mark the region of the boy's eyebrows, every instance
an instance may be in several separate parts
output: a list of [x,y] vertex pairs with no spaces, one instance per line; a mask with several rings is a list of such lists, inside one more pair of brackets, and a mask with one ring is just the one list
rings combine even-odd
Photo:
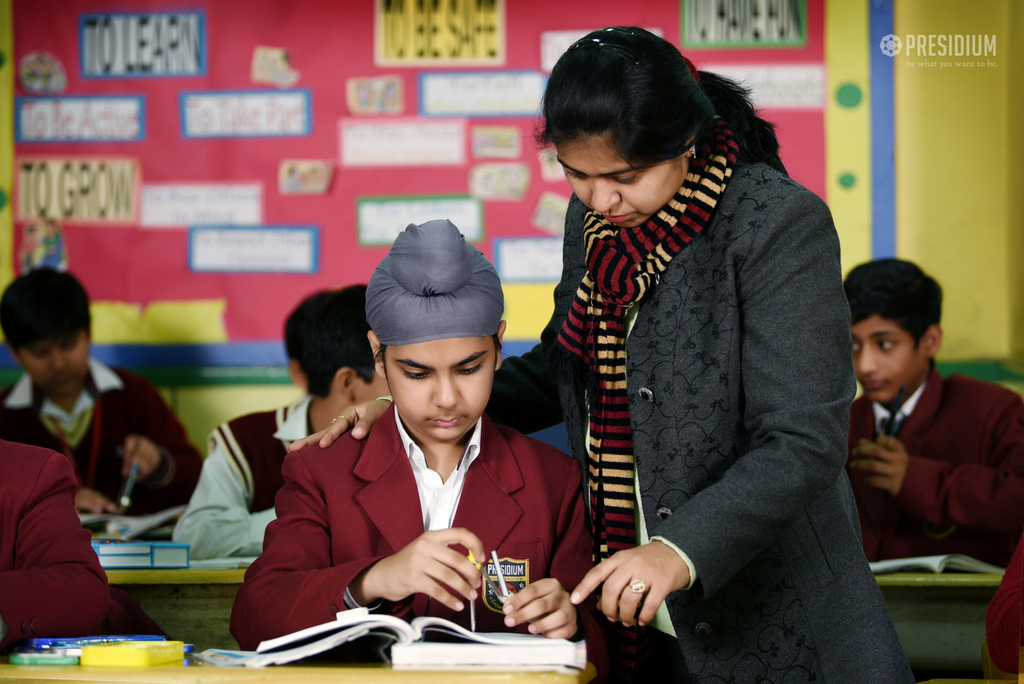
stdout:
[[[472,363],[488,353],[486,349],[473,354],[458,362],[452,364],[452,368],[460,367]],[[418,362],[411,359],[396,359],[396,362],[404,365],[423,370],[435,370],[435,368]]]

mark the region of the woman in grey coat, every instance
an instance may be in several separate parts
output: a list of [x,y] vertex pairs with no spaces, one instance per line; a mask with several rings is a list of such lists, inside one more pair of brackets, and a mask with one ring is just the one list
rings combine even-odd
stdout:
[[555,312],[537,348],[522,357],[507,359],[496,377],[488,412],[493,419],[528,433],[564,419],[574,456],[581,462],[595,541],[595,568],[572,593],[575,603],[597,590],[600,608],[614,624],[618,677],[637,681],[752,682],[913,682],[913,677],[875,580],[864,558],[854,501],[844,468],[850,403],[855,392],[850,343],[850,316],[842,288],[838,240],[827,206],[786,175],[772,126],[756,116],[742,88],[722,77],[696,70],[670,43],[637,27],[618,27],[593,32],[570,47],[554,68],[545,93],[543,141],[554,145],[574,193],[567,215],[561,280],[555,292]]

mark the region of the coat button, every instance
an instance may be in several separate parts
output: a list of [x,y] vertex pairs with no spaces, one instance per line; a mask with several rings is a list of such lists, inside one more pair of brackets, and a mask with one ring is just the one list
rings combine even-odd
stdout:
[[696,624],[693,630],[694,635],[698,638],[704,639],[708,637],[712,634],[712,626],[705,622],[701,622]]
[[24,620],[21,625],[23,633],[28,634],[33,634],[37,632],[39,628],[39,624],[37,620],[34,619],[30,620]]
[[657,509],[656,514],[659,518],[663,520],[668,518],[672,514],[672,510],[664,506],[662,506]]
[[639,397],[648,403],[653,402],[654,398],[653,392],[649,388],[643,387],[638,390]]
[[329,611],[331,615],[335,615],[339,612],[337,606],[334,604],[332,604],[328,606]]

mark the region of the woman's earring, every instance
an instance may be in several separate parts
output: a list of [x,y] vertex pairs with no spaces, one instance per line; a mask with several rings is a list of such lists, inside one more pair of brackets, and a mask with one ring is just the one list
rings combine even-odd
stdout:
[[696,151],[695,146],[691,146],[690,150],[689,150],[691,157],[695,157],[696,155]]

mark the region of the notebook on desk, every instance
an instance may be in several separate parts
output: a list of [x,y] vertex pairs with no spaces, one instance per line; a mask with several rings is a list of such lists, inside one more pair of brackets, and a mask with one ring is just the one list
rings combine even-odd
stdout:
[[1003,573],[1005,569],[973,558],[962,554],[947,554],[940,555],[906,558],[890,559],[868,563],[874,575],[901,572],[928,572],[941,573],[946,571],[976,573]]
[[289,663],[323,653],[366,637],[382,638],[391,644],[390,658],[395,668],[420,669],[462,667],[497,669],[555,669],[564,668],[583,669],[586,665],[586,643],[515,633],[490,633],[472,632],[446,619],[435,617],[418,617],[409,622],[393,616],[371,614],[364,608],[338,612],[336,620],[263,642],[252,652],[210,649],[197,656],[209,664],[259,667]]
[[100,514],[78,513],[83,527],[109,538],[131,540],[173,521],[182,514],[187,506],[180,505],[147,515],[139,516],[131,516],[112,514]]

